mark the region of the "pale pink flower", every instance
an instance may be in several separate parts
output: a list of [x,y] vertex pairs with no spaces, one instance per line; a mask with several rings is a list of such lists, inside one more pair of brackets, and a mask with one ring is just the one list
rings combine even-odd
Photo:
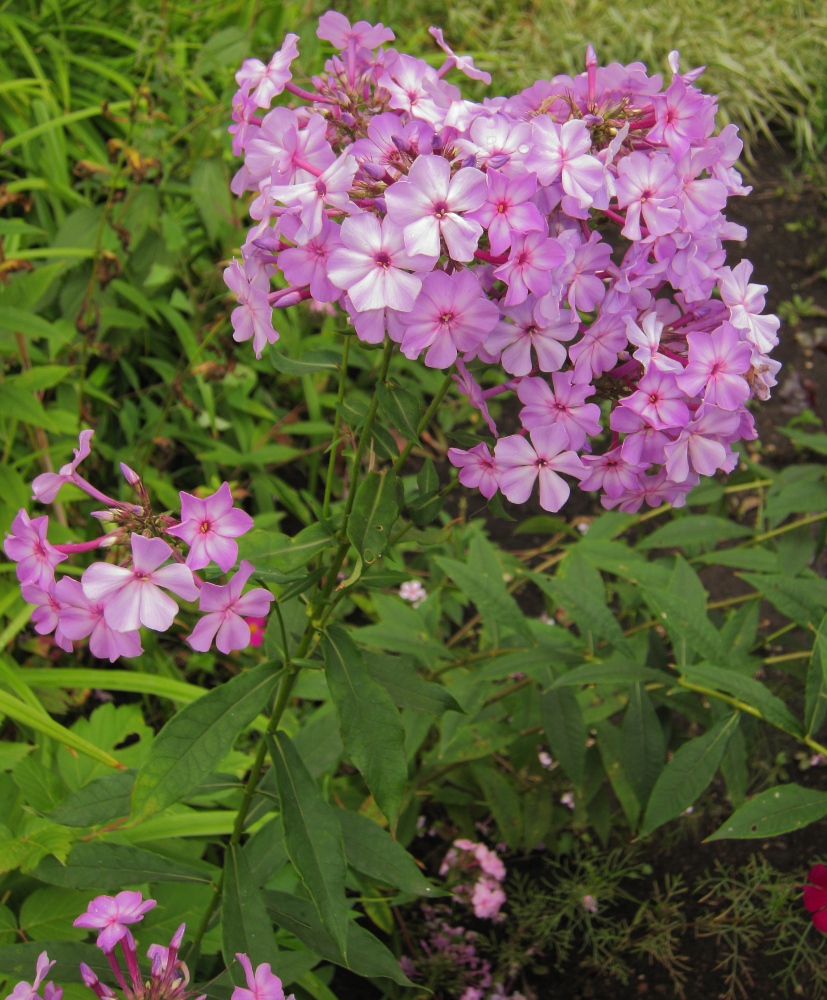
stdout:
[[277,343],[280,334],[273,328],[272,317],[272,309],[268,300],[269,282],[265,275],[258,273],[250,281],[240,263],[235,260],[223,272],[224,283],[236,294],[239,304],[232,312],[233,339],[238,342],[243,342],[252,338],[255,356],[260,359],[266,345]]
[[584,909],[587,912],[591,914],[596,914],[599,908],[597,901],[594,896],[588,894],[583,896],[581,902]]
[[319,302],[334,302],[342,295],[341,289],[333,285],[328,276],[329,261],[333,250],[340,246],[339,226],[324,217],[320,230],[316,235],[297,246],[283,250],[278,257],[278,266],[283,272],[288,282],[295,287],[308,286],[314,299]]
[[285,1000],[285,996],[280,978],[272,973],[269,963],[259,964],[253,972],[251,961],[246,954],[237,953],[236,957],[244,969],[248,988],[235,987],[230,1000]]
[[90,443],[94,430],[82,430],[79,435],[78,447],[74,451],[74,457],[72,461],[62,466],[58,473],[48,472],[38,475],[32,482],[33,497],[43,503],[49,503],[53,502],[62,486],[66,483],[73,481],[77,466],[90,454]]
[[525,234],[514,234],[508,261],[495,269],[494,275],[508,285],[508,291],[503,301],[504,306],[519,305],[532,292],[539,297],[545,295],[551,290],[554,270],[572,261],[575,252],[568,243],[564,244],[556,238],[549,238],[545,225],[542,230],[529,232]]
[[618,177],[616,182],[618,205],[626,210],[626,221],[621,233],[629,239],[637,241],[642,239],[641,216],[651,237],[667,235],[678,227],[681,215],[677,195],[679,183],[674,164],[669,155],[633,152],[618,163]]
[[692,144],[699,144],[713,132],[716,106],[714,99],[701,93],[698,89],[687,85],[686,79],[676,74],[669,88],[661,95],[652,95],[650,99],[657,115],[657,122],[650,130],[647,137],[650,142],[665,143],[677,157],[687,152]]
[[641,363],[644,372],[648,372],[650,365],[661,371],[681,372],[684,368],[679,361],[668,357],[660,352],[660,342],[664,324],[658,320],[657,314],[653,310],[644,316],[639,327],[632,317],[627,316],[625,319],[628,339],[637,349],[632,356]]
[[281,47],[272,57],[267,65],[257,59],[252,58],[244,61],[241,68],[235,75],[236,82],[245,93],[252,91],[251,97],[260,108],[268,108],[275,96],[283,92],[286,84],[292,79],[291,64],[299,55],[297,44],[299,36],[288,32]]
[[524,303],[504,309],[504,316],[485,343],[486,351],[492,354],[502,353],[501,362],[506,371],[516,376],[527,376],[533,368],[532,350],[536,357],[536,362],[540,370],[547,372],[557,371],[562,368],[568,357],[566,349],[561,342],[571,341],[578,332],[579,318],[570,309],[555,310],[556,315],[550,316],[539,304],[534,296],[529,296]]
[[247,560],[242,560],[238,571],[227,584],[220,586],[208,583],[203,584],[200,591],[199,610],[205,613],[187,640],[194,649],[203,652],[208,651],[214,639],[218,650],[225,654],[245,648],[250,644],[251,631],[245,616],[265,617],[274,598],[270,592],[262,588],[254,589],[242,595],[243,588],[255,570]]
[[132,565],[128,568],[107,563],[97,562],[88,567],[81,578],[84,594],[93,604],[103,603],[106,623],[115,631],[126,632],[138,629],[141,624],[156,631],[166,631],[172,624],[178,609],[177,603],[160,589],[164,587],[185,600],[195,600],[198,596],[191,569],[179,563],[161,566],[172,554],[172,548],[160,538],[149,538],[133,533],[131,537],[132,553]]
[[500,171],[489,169],[486,175],[488,179],[488,188],[486,200],[480,207],[468,213],[467,218],[480,223],[488,232],[492,254],[499,255],[510,247],[514,233],[522,234],[534,230],[543,230],[546,221],[531,200],[536,192],[536,174],[525,174],[510,177]]
[[146,913],[157,905],[154,899],[143,900],[141,892],[125,890],[113,897],[104,895],[98,896],[88,904],[87,912],[75,919],[72,926],[100,930],[96,944],[107,954],[112,952],[119,941],[129,934],[127,925],[141,921]]
[[490,499],[498,490],[500,470],[497,463],[496,457],[491,455],[487,443],[480,442],[468,451],[456,448],[449,448],[448,453],[449,461],[460,470],[458,478],[461,484],[470,488],[477,488],[486,499]]
[[[36,974],[33,984],[23,981],[17,983],[11,993],[7,996],[5,1000],[40,1000],[38,990],[54,964],[57,960],[49,961],[47,951],[42,951],[39,956],[36,963]],[[50,983],[45,986],[45,994],[48,1000],[60,1000],[63,990]]]
[[93,656],[114,662],[122,656],[129,658],[139,656],[143,651],[138,630],[117,632],[107,624],[104,612],[105,606],[104,602],[95,603],[87,598],[79,581],[64,576],[55,586],[55,595],[61,604],[56,615],[60,626],[54,638],[59,643],[58,635],[61,634],[74,641],[89,637],[89,649]]
[[394,32],[380,23],[373,25],[366,21],[359,21],[351,26],[346,16],[334,10],[329,10],[320,17],[316,35],[321,39],[329,41],[338,50],[345,50],[351,45],[361,48],[374,49],[383,44],[395,40]]
[[25,585],[21,587],[21,594],[27,603],[34,606],[31,619],[37,633],[41,635],[45,635],[55,632],[54,641],[62,649],[67,652],[73,652],[71,636],[67,636],[60,626],[60,614],[64,607],[57,593],[57,585],[53,580],[47,590],[35,585]]
[[359,167],[356,157],[343,153],[317,176],[305,182],[270,186],[268,196],[288,206],[294,211],[299,211],[302,227],[297,236],[301,242],[319,235],[326,219],[325,208],[330,205],[339,213],[354,213],[358,211],[349,198],[354,177]]
[[527,430],[531,431],[554,424],[563,428],[568,436],[569,446],[577,452],[585,446],[587,437],[600,434],[600,409],[597,404],[584,402],[587,398],[594,394],[593,384],[574,382],[574,372],[553,372],[551,386],[544,380],[538,377],[525,378],[518,385],[517,394],[524,407],[520,412],[520,421]]
[[751,343],[763,354],[767,354],[778,342],[777,331],[780,325],[778,317],[771,315],[761,315],[765,305],[765,294],[768,286],[749,282],[753,269],[752,262],[743,259],[735,268],[724,267],[720,269],[719,286],[722,300],[730,310],[730,321],[735,327],[746,331],[746,339]]
[[653,368],[638,382],[638,390],[621,401],[621,406],[627,407],[641,417],[655,429],[660,430],[670,427],[682,426],[688,421],[689,413],[685,402],[686,394],[685,388],[679,385],[674,374],[661,372]]
[[483,876],[475,883],[471,898],[471,902],[476,916],[481,919],[495,919],[506,901],[506,895],[499,882],[491,876]]
[[224,573],[231,569],[238,557],[238,546],[235,539],[248,531],[254,526],[252,517],[244,511],[234,508],[232,494],[228,483],[224,482],[216,492],[202,499],[182,491],[180,495],[181,505],[181,523],[166,529],[168,534],[182,539],[190,548],[186,558],[186,565],[195,570],[204,568],[213,560]]
[[593,204],[595,194],[604,186],[605,167],[597,157],[591,154],[591,134],[585,122],[580,119],[572,119],[560,125],[547,115],[541,115],[532,121],[533,148],[526,158],[526,167],[536,173],[541,184],[548,186],[560,180],[566,194],[572,198],[581,209],[587,209]]
[[455,67],[469,78],[484,82],[487,85],[491,83],[491,78],[490,74],[475,67],[473,58],[469,55],[464,56],[456,54],[444,41],[443,31],[438,27],[430,26],[429,32],[439,46],[449,57],[445,70]]
[[48,515],[31,519],[25,509],[20,509],[12,523],[10,531],[4,542],[4,549],[9,559],[17,563],[16,574],[21,585],[33,584],[47,591],[54,579],[54,568],[68,557],[52,546],[46,538],[48,527]]
[[399,595],[403,600],[414,603],[424,600],[427,596],[427,592],[419,580],[412,580],[401,583],[399,590]]
[[727,410],[736,410],[744,404],[750,394],[749,385],[744,377],[751,367],[751,347],[740,340],[738,332],[732,324],[725,323],[710,335],[693,331],[686,336],[689,349],[689,364],[676,379],[681,390],[690,396],[703,393],[704,401]]
[[386,56],[383,72],[378,81],[380,87],[388,91],[390,95],[389,106],[396,110],[405,112],[414,118],[426,121],[436,126],[441,124],[444,117],[444,110],[438,107],[434,99],[434,89],[440,82],[437,72],[423,60],[409,55],[391,50]]
[[540,505],[544,510],[555,512],[561,508],[570,495],[570,487],[558,473],[564,472],[579,479],[584,475],[583,465],[575,452],[568,449],[569,441],[568,434],[560,425],[534,429],[529,440],[518,435],[513,435],[499,439],[495,447],[495,457],[502,470],[500,477],[500,489],[511,502],[521,504],[527,501],[538,478],[540,482]]

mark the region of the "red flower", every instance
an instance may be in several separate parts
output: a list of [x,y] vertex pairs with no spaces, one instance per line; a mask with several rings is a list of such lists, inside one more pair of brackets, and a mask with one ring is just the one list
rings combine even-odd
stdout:
[[817,864],[811,868],[808,874],[808,884],[803,887],[803,901],[806,909],[813,914],[813,924],[822,933],[827,934],[827,865]]

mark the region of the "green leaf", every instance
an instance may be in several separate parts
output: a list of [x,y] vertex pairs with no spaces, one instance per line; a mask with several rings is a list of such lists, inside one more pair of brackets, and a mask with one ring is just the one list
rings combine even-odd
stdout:
[[238,844],[231,844],[225,855],[224,882],[222,894],[221,911],[222,955],[236,985],[245,985],[245,973],[234,958],[237,953],[247,954],[254,968],[261,963],[267,962],[277,969],[277,946],[271,923],[261,895],[253,877],[244,852]]
[[821,621],[815,636],[814,644],[806,681],[804,727],[808,736],[813,737],[819,732],[827,712],[827,614]]
[[61,744],[98,762],[114,768],[124,769],[124,765],[111,755],[70,731],[39,711],[0,689],[0,712],[17,722],[30,727]]
[[445,557],[437,557],[435,561],[457,586],[477,607],[487,627],[495,638],[499,636],[502,628],[508,628],[533,641],[533,635],[523,613],[514,598],[508,591],[503,579],[503,571],[493,546],[480,534],[471,540],[467,563]]
[[271,348],[267,356],[275,369],[287,375],[298,376],[320,372],[337,373],[341,362],[341,353],[328,349],[320,349],[307,351],[299,359],[289,358]]
[[348,538],[366,565],[370,565],[383,554],[389,542],[391,529],[399,514],[397,499],[397,477],[392,471],[381,474],[372,472],[367,474],[357,489],[353,508],[347,526]]
[[796,784],[788,784],[771,788],[755,796],[734,812],[705,842],[726,839],[764,839],[800,829],[827,816],[827,792],[802,787]]
[[132,794],[132,813],[135,818],[144,818],[178,801],[209,777],[231,749],[236,739],[269,701],[278,677],[270,664],[264,664],[241,674],[182,709],[167,723],[154,739],[148,756],[138,774]]
[[19,940],[17,919],[13,911],[6,905],[0,903],[0,948],[5,946],[12,945]]
[[790,577],[778,574],[743,573],[742,578],[762,594],[783,614],[805,628],[816,629],[824,616],[827,605],[827,581],[814,576],[800,577]]
[[579,704],[573,692],[565,688],[547,690],[541,697],[540,706],[543,728],[552,753],[575,786],[581,789],[583,781],[586,750],[587,731]]
[[362,774],[377,804],[395,830],[408,773],[404,747],[404,730],[399,713],[386,691],[371,678],[360,651],[343,627],[334,625],[329,628],[322,641],[328,683],[339,721],[339,727],[346,752]]
[[60,824],[71,827],[87,827],[96,826],[118,818],[128,816],[130,812],[132,790],[137,772],[134,768],[99,778],[73,792],[49,813],[49,818]]
[[586,664],[561,674],[553,683],[552,688],[586,685],[609,685],[616,686],[624,684],[640,682],[671,685],[674,681],[665,673],[628,661],[621,662]]
[[682,668],[682,672],[687,680],[727,693],[752,707],[770,723],[798,737],[804,735],[801,725],[784,702],[767,689],[761,682],[732,670],[705,664],[698,664]]
[[268,580],[267,570],[277,570],[283,573],[290,573],[307,564],[314,555],[331,544],[332,540],[328,531],[320,524],[314,524],[303,529],[292,539],[276,532],[255,529],[239,539],[239,557],[253,562],[258,576]]
[[667,590],[653,582],[646,581],[642,587],[644,597],[653,614],[667,630],[675,648],[679,664],[687,663],[689,649],[693,650],[711,662],[723,662],[724,650],[720,635],[711,622],[706,612],[706,593],[698,576],[683,558],[677,557]]
[[57,414],[48,413],[40,402],[33,394],[17,384],[14,377],[10,377],[4,380],[0,397],[0,416],[54,432],[59,434],[66,431],[66,422],[58,418]]
[[348,909],[345,893],[346,864],[341,825],[334,811],[323,799],[315,782],[286,734],[278,732],[273,736],[267,736],[268,747],[275,767],[288,856],[308,891],[325,929],[342,955],[347,955]]
[[690,546],[708,546],[716,544],[719,540],[750,537],[753,533],[750,528],[727,519],[710,515],[694,514],[690,516],[680,516],[658,528],[649,535],[644,537],[637,545],[637,549],[642,550]]
[[418,400],[413,394],[393,383],[379,382],[376,387],[379,409],[381,414],[409,441],[418,442],[417,429],[420,417],[420,404]]
[[28,804],[40,813],[48,813],[66,795],[66,788],[53,767],[48,768],[32,756],[26,756],[15,768],[12,774],[13,780],[25,797]]
[[353,921],[347,922],[347,954],[346,958],[320,922],[312,904],[308,900],[295,897],[279,891],[265,891],[263,895],[269,912],[279,926],[295,935],[308,947],[328,961],[347,967],[358,975],[368,978],[389,979],[402,986],[412,986],[403,973],[395,956],[376,937]]
[[608,777],[614,793],[620,804],[629,827],[632,831],[636,829],[641,811],[640,803],[632,785],[631,778],[622,762],[622,734],[619,729],[604,719],[596,724],[595,729],[597,746],[604,771]]
[[523,841],[523,818],[521,801],[512,781],[507,780],[493,765],[492,761],[470,765],[475,780],[482,790],[485,798],[502,836],[512,850],[518,850]]
[[386,690],[398,708],[407,708],[437,717],[448,711],[463,712],[461,706],[443,685],[427,681],[422,678],[411,663],[400,657],[367,653],[364,658],[371,676]]
[[422,896],[436,898],[444,893],[427,882],[411,855],[371,818],[358,813],[340,809],[335,812],[341,824],[347,861],[352,868],[383,885]]
[[0,973],[14,980],[31,981],[37,959],[44,950],[48,953],[50,960],[57,961],[59,972],[54,977],[56,982],[75,983],[82,983],[79,964],[83,963],[89,966],[102,980],[106,980],[111,973],[111,968],[100,950],[93,945],[76,941],[52,940],[47,942],[33,941],[0,947]]
[[662,771],[651,793],[639,836],[647,835],[665,823],[677,817],[696,801],[711,782],[719,766],[730,737],[739,723],[740,715],[736,712],[722,719],[702,735],[691,739],[682,745]]
[[87,929],[73,927],[73,921],[85,908],[88,901],[88,895],[77,890],[50,887],[36,889],[25,898],[20,908],[19,925],[28,940],[39,941],[61,940],[80,941],[84,940],[88,933]]
[[629,777],[641,807],[645,808],[651,792],[663,767],[666,747],[663,730],[651,699],[640,681],[631,686],[628,705],[622,723],[622,757],[624,769]]
[[205,689],[184,682],[162,676],[115,669],[80,669],[76,668],[56,669],[18,669],[17,673],[29,685],[34,688],[44,687],[48,688],[79,689],[92,688],[107,691],[120,691],[155,695],[188,704],[205,695]]
[[80,842],[73,847],[64,866],[53,857],[43,859],[32,874],[40,881],[68,888],[107,890],[120,891],[124,886],[135,885],[145,882],[178,882],[210,885],[212,881],[210,874],[199,868],[169,859],[142,848],[105,841]]

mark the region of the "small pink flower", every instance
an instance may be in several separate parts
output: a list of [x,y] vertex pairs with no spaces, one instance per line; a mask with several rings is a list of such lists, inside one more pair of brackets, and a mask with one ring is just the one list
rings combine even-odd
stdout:
[[49,544],[46,535],[48,524],[48,515],[31,519],[25,510],[21,509],[13,520],[10,533],[4,541],[4,549],[9,559],[17,563],[16,574],[21,585],[35,585],[47,591],[54,579],[54,568],[68,557]]
[[117,632],[108,625],[105,619],[105,606],[103,602],[95,603],[87,598],[79,581],[64,577],[55,584],[54,593],[60,604],[57,614],[59,626],[54,639],[60,644],[59,636],[64,636],[69,640],[77,640],[90,637],[89,648],[93,656],[114,662],[122,656],[129,658],[139,656],[143,651],[138,630]]
[[499,255],[511,246],[513,234],[522,234],[534,230],[543,230],[546,221],[531,200],[537,189],[536,174],[527,174],[510,177],[499,171],[490,168],[487,172],[488,188],[486,201],[477,209],[467,214],[468,218],[479,223],[488,230],[492,254]]
[[291,64],[299,55],[297,44],[299,36],[288,32],[281,47],[273,56],[266,66],[262,61],[253,58],[245,60],[235,77],[237,83],[244,93],[252,92],[251,97],[260,108],[268,108],[275,96],[282,93],[287,83],[292,79]]
[[90,443],[94,430],[82,430],[79,436],[78,448],[74,449],[74,457],[71,462],[62,466],[58,473],[47,472],[36,477],[32,483],[33,497],[43,503],[50,503],[54,501],[62,485],[72,481],[77,467],[90,453]]
[[73,922],[73,926],[100,930],[96,944],[107,954],[112,952],[119,941],[129,934],[127,925],[141,921],[146,913],[157,905],[154,899],[143,900],[141,892],[125,890],[113,897],[104,895],[98,896],[89,903],[87,912],[81,915]]
[[253,519],[244,511],[234,508],[232,494],[228,483],[224,482],[214,494],[202,499],[181,491],[181,523],[167,529],[167,533],[185,541],[191,547],[185,562],[192,570],[203,569],[213,560],[224,573],[231,569],[238,557],[238,546],[235,539],[253,528]]
[[751,350],[749,345],[740,341],[738,332],[732,324],[726,322],[711,335],[694,331],[686,336],[689,349],[689,364],[677,378],[677,383],[681,390],[690,396],[702,393],[705,402],[731,411],[738,410],[746,401],[750,393],[749,385],[743,376],[751,368]]
[[545,224],[542,230],[533,230],[526,233],[513,235],[509,260],[494,271],[495,276],[508,285],[508,291],[503,301],[504,306],[513,306],[522,303],[531,291],[538,296],[545,296],[551,289],[554,270],[570,262],[574,256],[574,249],[554,238],[549,238]]
[[263,644],[266,624],[267,622],[266,618],[260,617],[246,617],[244,619],[250,630],[250,640],[249,645],[254,648],[258,648]]
[[358,21],[352,27],[346,16],[336,11],[328,10],[319,19],[319,25],[317,29],[317,37],[331,42],[334,47],[340,50],[345,50],[350,45],[368,49],[373,49],[387,42],[393,41],[395,36],[392,30],[381,23],[373,25],[365,21]]
[[271,972],[271,966],[267,963],[261,964],[253,971],[251,962],[246,954],[237,953],[236,957],[244,969],[248,988],[236,987],[233,992],[231,1000],[285,1000],[285,996],[280,979]]
[[400,586],[399,591],[399,595],[403,600],[414,603],[424,600],[427,596],[427,592],[419,580],[405,581]]
[[269,281],[264,274],[257,274],[249,280],[244,269],[235,259],[223,272],[224,283],[236,294],[239,304],[232,312],[233,339],[239,343],[252,339],[254,351],[257,358],[261,358],[266,345],[276,343],[279,338],[278,332],[274,330],[272,320],[272,309],[268,300]]
[[565,430],[558,425],[535,429],[531,434],[531,444],[527,439],[517,435],[500,438],[495,447],[495,455],[502,470],[500,478],[500,490],[513,503],[526,503],[538,478],[540,482],[540,505],[544,510],[555,512],[561,508],[570,495],[570,487],[557,472],[563,472],[581,479],[585,473],[582,464],[576,453],[568,449],[569,439]]
[[575,808],[575,803],[574,796],[572,792],[566,792],[560,799],[560,804],[563,805],[572,810]]
[[598,903],[594,896],[587,894],[582,898],[581,902],[584,909],[587,913],[596,914],[598,911]]
[[251,590],[242,596],[242,589],[254,571],[254,567],[247,560],[242,560],[238,571],[227,585],[220,586],[208,583],[203,584],[200,593],[199,610],[206,613],[198,622],[188,640],[193,649],[203,652],[207,652],[215,638],[217,648],[224,654],[245,648],[250,644],[251,630],[245,618],[250,616],[262,618],[268,614],[270,604],[275,597],[263,588]]
[[469,450],[454,448],[448,450],[449,461],[460,470],[458,478],[461,484],[470,488],[477,488],[486,499],[491,499],[499,488],[500,469],[495,456],[492,456],[486,443],[480,442]]
[[546,114],[533,119],[532,128],[534,145],[526,160],[527,169],[535,171],[542,185],[550,185],[559,179],[566,194],[572,198],[582,210],[592,206],[595,195],[604,185],[605,169],[601,161],[590,153],[591,143],[591,134],[585,122],[580,119],[573,119],[560,125]]
[[499,882],[492,876],[484,875],[475,883],[471,898],[471,902],[476,916],[481,919],[494,919],[499,915],[499,911],[506,901],[506,895]]
[[[42,951],[39,956],[36,963],[36,975],[33,984],[24,981],[18,982],[11,993],[7,996],[5,1000],[40,1000],[38,992],[40,986],[54,964],[56,960],[49,961],[47,951]],[[46,983],[44,990],[45,1000],[61,1000],[63,990],[51,983]]]
[[488,85],[492,82],[490,74],[475,67],[472,57],[458,55],[445,43],[442,30],[437,27],[431,26],[428,30],[439,46],[448,56],[446,70],[454,66],[461,72],[470,78],[481,81]]

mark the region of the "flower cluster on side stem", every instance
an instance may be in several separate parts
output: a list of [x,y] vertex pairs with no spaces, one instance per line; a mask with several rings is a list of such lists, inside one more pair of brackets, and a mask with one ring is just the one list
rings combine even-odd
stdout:
[[[105,534],[89,542],[53,544],[47,539],[48,515],[30,518],[24,508],[19,511],[3,544],[6,554],[15,564],[24,599],[36,608],[31,616],[38,634],[53,635],[56,645],[71,653],[75,643],[88,638],[91,655],[113,662],[121,656],[134,657],[142,653],[140,627],[162,632],[169,630],[180,608],[175,598],[196,602],[203,615],[187,639],[195,650],[207,651],[213,643],[224,655],[256,643],[252,630],[259,632],[274,596],[262,588],[242,592],[255,568],[242,559],[239,570],[223,585],[205,582],[194,572],[215,564],[224,574],[231,570],[239,557],[236,539],[253,527],[252,517],[234,506],[229,484],[225,482],[214,494],[201,498],[182,492],[180,522],[167,514],[154,514],[148,493],[138,474],[122,463],[120,471],[137,496],[134,504],[109,497],[80,476],[78,465],[90,454],[92,430],[83,430],[73,460],[57,472],[40,475],[32,483],[34,499],[51,504],[64,483],[72,483],[107,508],[93,514],[107,529]],[[105,556],[114,550],[120,561],[99,560],[86,567],[79,581],[67,575],[56,577],[55,570],[73,554],[95,553]]]
[[[763,314],[765,286],[751,282],[752,263],[726,266],[724,242],[743,240],[746,232],[723,215],[729,197],[749,194],[734,166],[743,147],[733,124],[714,135],[716,100],[695,85],[700,69],[681,73],[677,53],[671,53],[669,85],[637,63],[601,67],[589,46],[583,74],[539,80],[519,94],[468,101],[447,77],[452,70],[488,84],[490,76],[450,49],[438,27],[430,32],[446,56],[440,69],[390,46],[393,31],[329,11],[319,19],[318,35],[337,51],[304,87],[292,82],[298,39],[290,34],[268,64],[248,59],[236,76],[239,88],[233,103],[233,151],[245,159],[232,184],[236,194],[247,195],[254,224],[224,279],[239,301],[232,316],[235,340],[251,340],[257,356],[278,339],[272,310],[304,302],[345,311],[359,339],[375,345],[390,337],[406,357],[436,368],[455,369],[458,388],[480,412],[491,435],[470,448],[448,451],[464,485],[523,504],[537,486],[541,507],[555,512],[568,500],[572,482],[599,493],[604,507],[630,511],[667,502],[679,506],[700,477],[735,468],[735,442],[756,437],[747,402],[767,398],[780,365],[768,355],[777,342],[778,318]],[[522,403],[520,433],[500,435],[488,409],[488,399],[508,392]],[[270,108],[279,95],[290,104]]]

